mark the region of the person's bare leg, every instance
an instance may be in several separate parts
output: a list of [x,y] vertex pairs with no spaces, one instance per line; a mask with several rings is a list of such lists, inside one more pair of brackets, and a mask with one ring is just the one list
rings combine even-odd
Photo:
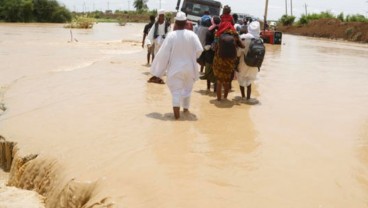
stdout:
[[214,85],[214,92],[216,92],[217,88],[217,82],[215,80]]
[[229,82],[226,82],[223,84],[224,88],[224,97],[226,100],[228,95],[230,84]]
[[249,100],[251,97],[251,85],[247,86],[247,99]]
[[223,83],[219,81],[217,81],[216,94],[217,92],[217,100],[220,101],[221,100],[222,88]]
[[245,98],[245,88],[242,86],[240,86],[240,89],[242,98]]
[[147,64],[150,64],[150,55],[152,54],[148,53],[147,54]]
[[211,83],[210,80],[207,80],[207,90],[210,90]]
[[180,107],[173,107],[174,116],[176,120],[180,118]]
[[233,71],[231,75],[231,78],[229,82],[229,90],[233,89],[232,88],[232,80],[234,79],[235,75],[235,71]]
[[202,65],[201,65],[200,69],[200,73],[203,73],[204,67],[206,66]]
[[185,109],[185,107],[183,111],[184,113],[188,113],[189,111],[189,109]]

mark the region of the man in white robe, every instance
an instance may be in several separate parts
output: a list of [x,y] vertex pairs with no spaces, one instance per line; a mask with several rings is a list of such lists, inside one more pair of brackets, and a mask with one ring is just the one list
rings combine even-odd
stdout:
[[156,55],[163,42],[165,38],[167,33],[171,30],[170,23],[165,21],[165,10],[159,10],[157,19],[155,23],[150,30],[147,36],[148,42],[147,40],[147,45],[152,44],[154,45],[154,55]]
[[198,66],[196,59],[199,57],[203,50],[202,46],[197,35],[192,31],[184,29],[187,19],[185,13],[181,12],[178,12],[175,18],[175,26],[176,30],[169,33],[168,34],[153,62],[151,68],[152,75],[161,78],[166,72],[167,78],[167,84],[172,95],[172,102],[175,119],[180,118],[180,107],[183,107],[184,112],[188,112],[190,105],[190,99],[194,82],[199,78]]

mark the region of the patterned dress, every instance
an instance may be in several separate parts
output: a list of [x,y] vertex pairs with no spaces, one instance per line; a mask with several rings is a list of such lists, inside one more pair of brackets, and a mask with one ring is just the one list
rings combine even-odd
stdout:
[[[220,47],[216,47],[214,60],[213,63],[213,68],[214,74],[219,82],[230,82],[232,78],[232,73],[234,69],[236,62],[236,57],[234,58],[223,58],[219,56],[219,52],[218,48]],[[238,35],[235,31],[231,30],[227,30],[223,33],[233,34],[234,35]]]

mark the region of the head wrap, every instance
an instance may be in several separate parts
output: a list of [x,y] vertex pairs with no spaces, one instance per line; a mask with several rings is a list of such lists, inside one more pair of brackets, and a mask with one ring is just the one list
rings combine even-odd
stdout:
[[187,19],[186,14],[183,12],[179,11],[176,15],[175,20],[180,21],[186,21]]
[[158,15],[165,14],[165,10],[164,9],[160,9],[158,12]]
[[160,15],[165,15],[165,10],[164,9],[160,9],[157,14],[157,15],[155,19],[155,21],[158,21]]
[[248,26],[248,33],[252,35],[256,38],[259,38],[260,36],[260,23],[257,21],[252,21]]

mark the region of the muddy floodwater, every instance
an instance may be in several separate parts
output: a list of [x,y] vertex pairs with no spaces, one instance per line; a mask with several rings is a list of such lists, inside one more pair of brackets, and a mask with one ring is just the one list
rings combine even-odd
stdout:
[[[146,65],[146,50],[140,46],[144,24],[131,24],[121,27],[116,24],[99,23],[91,30],[69,30],[58,24],[1,24],[0,30],[0,134],[6,141],[17,142],[12,168],[6,179],[9,185],[36,191],[43,195],[46,207],[55,208],[94,207],[171,208],[245,208],[296,208],[367,208],[368,202],[368,45],[339,41],[283,35],[283,45],[267,45],[267,53],[263,66],[253,87],[253,97],[259,100],[259,104],[251,106],[241,102],[237,98],[240,94],[236,79],[228,101],[217,102],[214,93],[206,91],[206,83],[200,80],[195,84],[189,114],[185,115],[178,121],[173,120],[171,97],[167,86],[148,83],[149,69]],[[12,188],[13,193],[5,196],[0,187],[0,207],[11,207],[16,197],[24,193]],[[29,207],[32,202],[19,201],[19,207]]]

